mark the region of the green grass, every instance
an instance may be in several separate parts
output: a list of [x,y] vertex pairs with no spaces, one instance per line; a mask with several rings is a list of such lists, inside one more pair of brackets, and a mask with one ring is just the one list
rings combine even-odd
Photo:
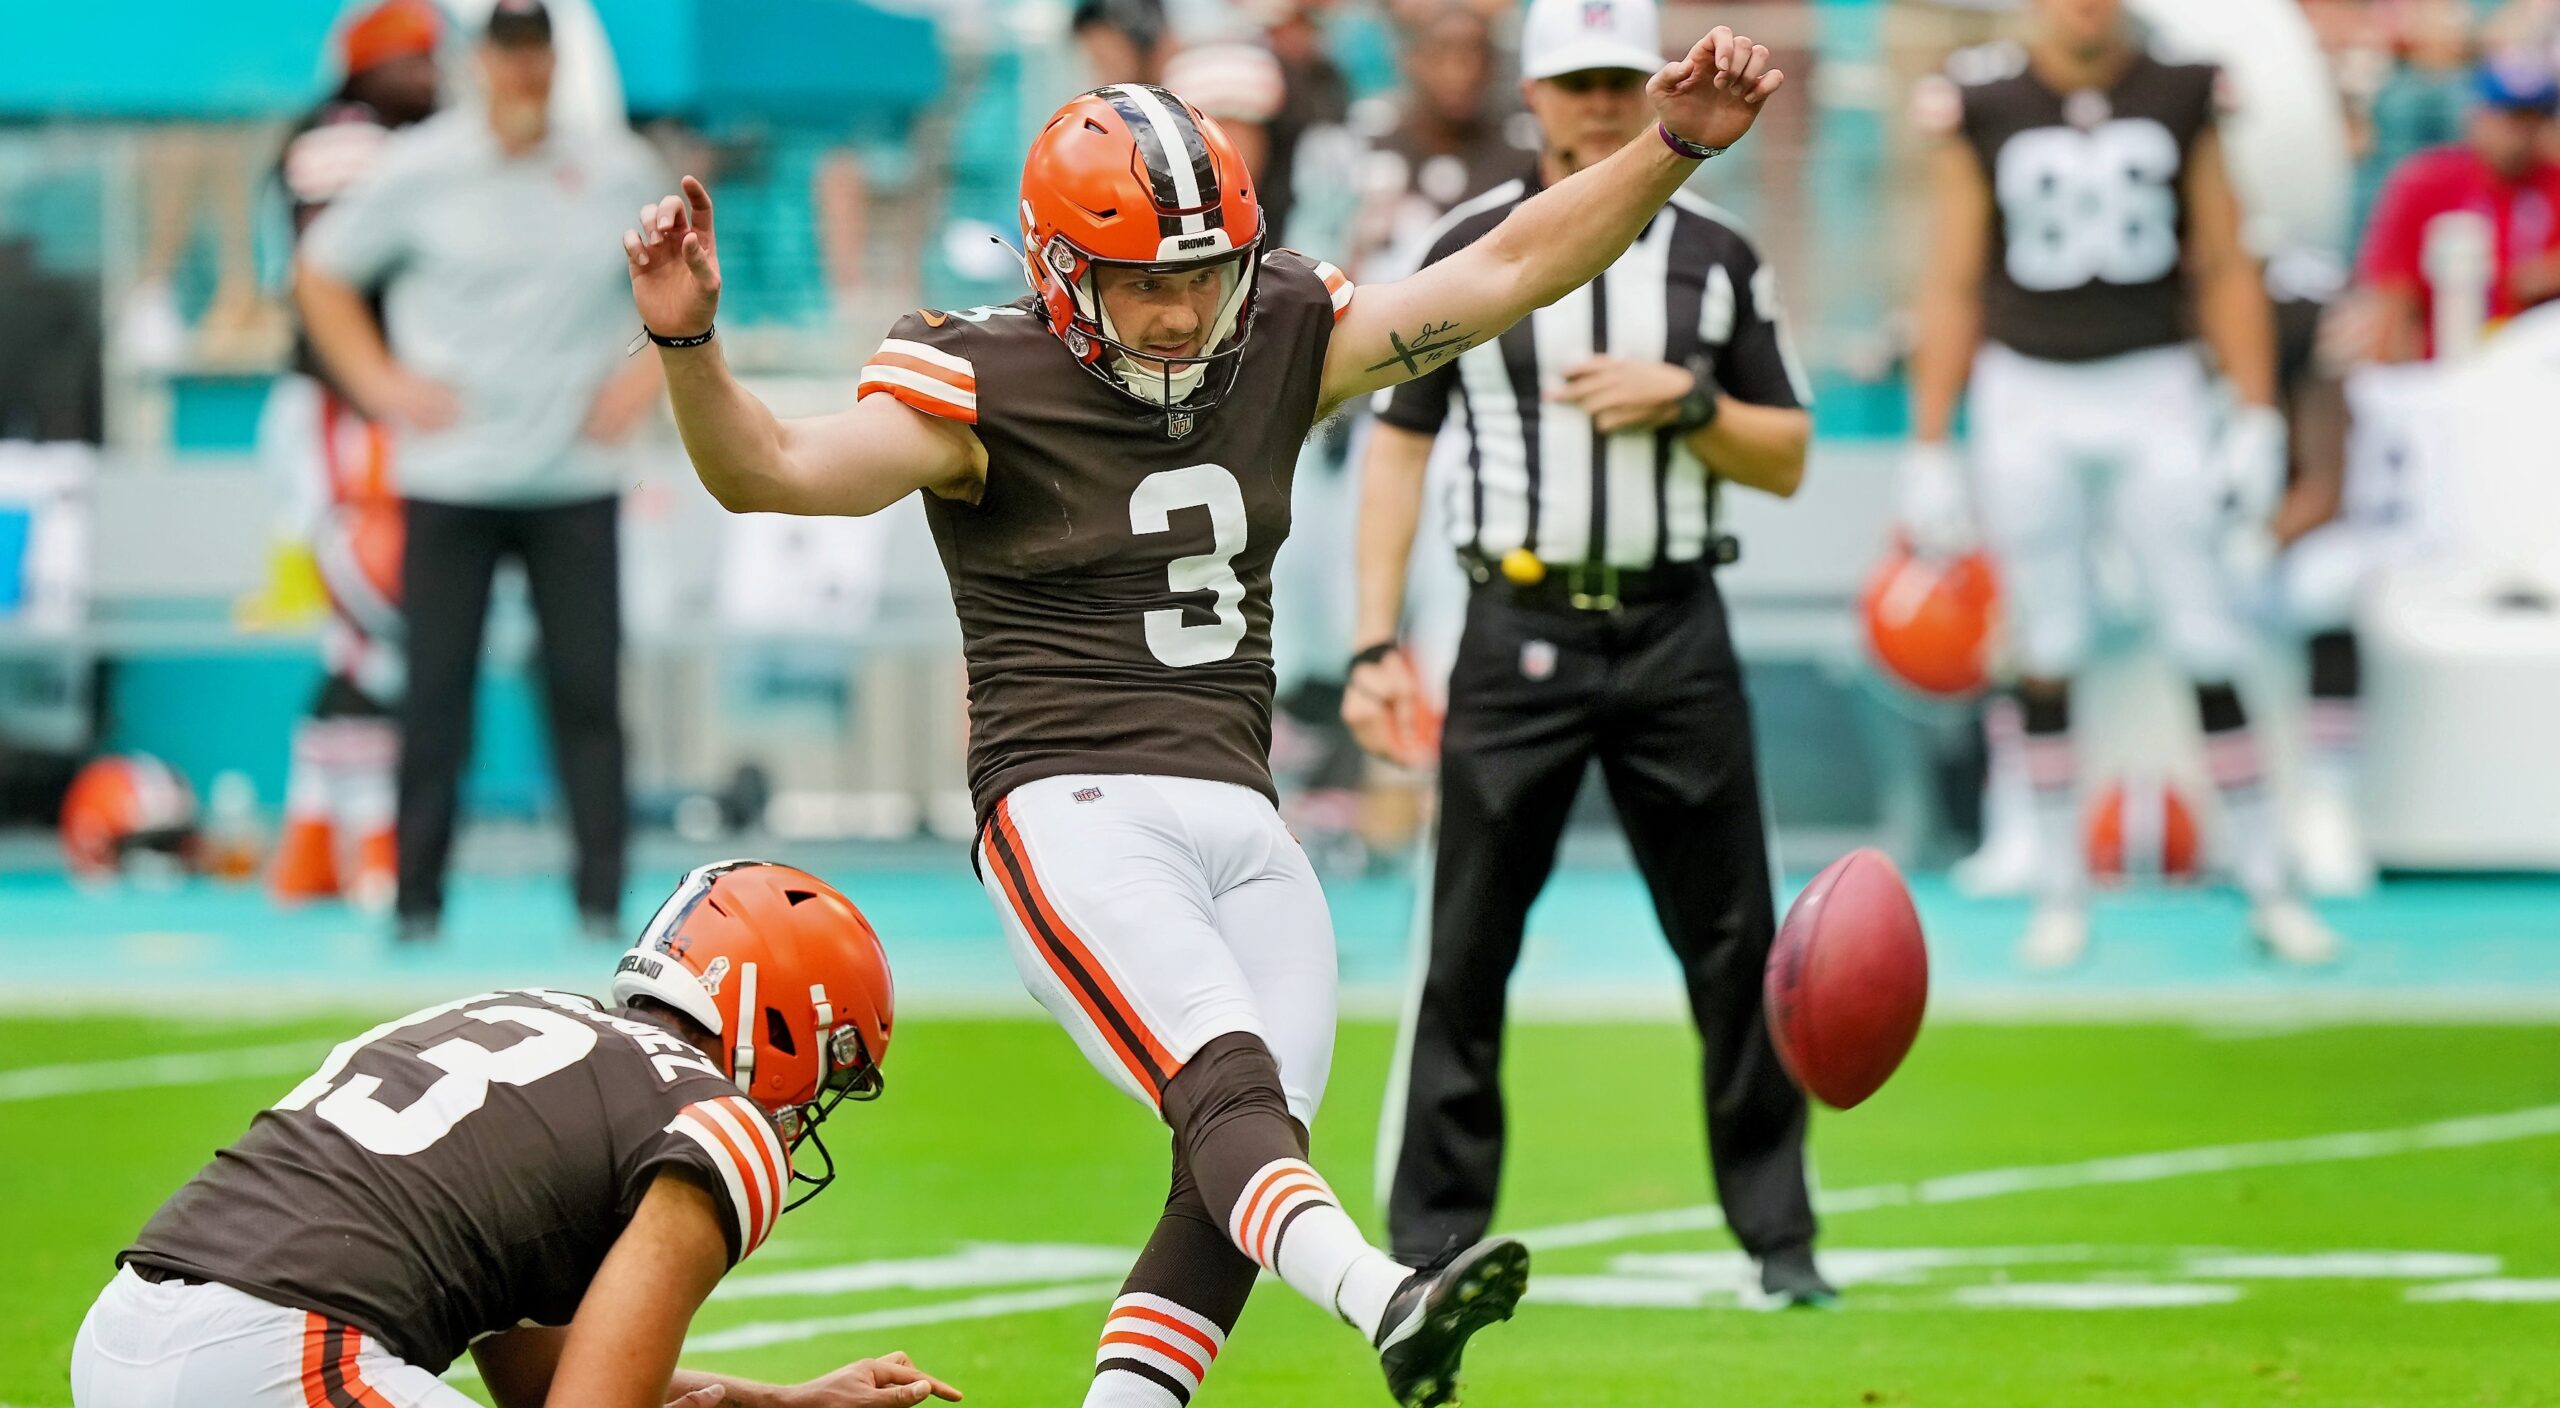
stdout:
[[[2166,1026],[1939,1026],[1897,1081],[1865,1109],[1816,1122],[1822,1186],[1867,1206],[1826,1220],[1826,1249],[2029,1249],[1856,1289],[1837,1314],[1748,1315],[1721,1304],[1675,1309],[1538,1303],[1480,1340],[1468,1370],[1472,1408],[1554,1404],[1989,1405],[2560,1405],[2560,1304],[2416,1303],[2407,1294],[2434,1279],[2243,1279],[2194,1273],[2185,1263],[2208,1248],[2231,1252],[2424,1251],[2498,1257],[2505,1279],[2560,1279],[2560,1134],[1930,1203],[1892,1203],[1860,1191],[1989,1169],[2368,1130],[2560,1104],[2560,1030],[2547,1027],[2363,1027],[2237,1037]],[[1042,1024],[920,1020],[902,1029],[889,1098],[840,1126],[844,1181],[791,1219],[741,1276],[883,1258],[943,1256],[973,1242],[1136,1246],[1161,1198],[1164,1135]],[[294,1076],[0,1103],[0,1405],[61,1408],[69,1341],[114,1252],[167,1193]],[[1514,1157],[1503,1224],[1514,1229],[1691,1206],[1705,1198],[1691,1038],[1673,1026],[1525,1026],[1511,1043]],[[761,1377],[802,1377],[850,1357],[900,1348],[995,1408],[1079,1402],[1101,1310],[1095,1303],[801,1340],[700,1358],[702,1366]],[[1202,1399],[1228,1408],[1383,1403],[1373,1363],[1354,1336],[1267,1280]],[[0,1021],[0,1069],[311,1039],[314,1054],[364,1023],[357,1015],[326,1022],[150,1029],[128,1020]],[[1372,1134],[1390,1032],[1366,1024],[1346,1029],[1316,1161],[1365,1215]],[[767,1322],[895,1311],[1045,1288],[1033,1283],[715,1302],[696,1323],[697,1336]],[[2003,1282],[2232,1287],[2227,1304],[2091,1311],[1977,1307],[1961,1300]],[[1550,1282],[1663,1268],[1621,1257],[1729,1250],[1722,1233],[1694,1232],[1551,1250],[1537,1264]]]

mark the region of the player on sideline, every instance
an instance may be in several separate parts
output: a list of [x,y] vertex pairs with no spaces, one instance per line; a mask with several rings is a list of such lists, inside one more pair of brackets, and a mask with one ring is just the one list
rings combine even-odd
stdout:
[[[126,1251],[75,1337],[70,1369],[74,1408],[474,1408],[436,1377],[467,1348],[499,1407],[679,1408],[897,1408],[960,1394],[893,1353],[787,1389],[675,1368],[693,1313],[721,1277],[835,1174],[817,1129],[840,1102],[877,1097],[894,1014],[887,959],[867,921],[840,892],[798,869],[750,860],[698,868],[681,883],[616,967],[610,1011],[583,997],[540,991],[492,992],[412,1013],[347,1041],[161,1208]],[[792,1166],[804,1146],[820,1163],[814,1175]]]
[[[2287,873],[2275,808],[2234,677],[2255,644],[2221,562],[2226,512],[2266,520],[2284,483],[2284,425],[2274,406],[2275,338],[2267,294],[2246,247],[2217,129],[2214,68],[2154,59],[2124,24],[2121,0],[2032,0],[2034,40],[1961,52],[1922,94],[1921,118],[1945,135],[1932,161],[1937,213],[1918,308],[1914,374],[1914,449],[1903,470],[1901,520],[1917,552],[1938,558],[1966,551],[1979,528],[1999,562],[2021,680],[2018,691],[2039,864],[2039,900],[2020,948],[2023,962],[2045,968],[2075,963],[2087,948],[2089,920],[2070,719],[2071,677],[2085,665],[2093,632],[2088,560],[2094,518],[2111,518],[2131,548],[2168,654],[2192,679],[2209,770],[2221,799],[2233,869],[2251,904],[2251,930],[2267,951],[2292,962],[2327,961],[2338,940],[2300,898]],[[1948,439],[1957,402],[1970,380],[1973,447],[1970,485]],[[2204,351],[2210,351],[2238,403],[2216,444]]]
[[1336,1005],[1333,933],[1316,876],[1277,816],[1270,775],[1270,582],[1300,441],[1344,401],[1421,374],[1585,283],[1613,263],[1702,159],[1742,137],[1782,78],[1763,49],[1719,26],[1648,82],[1658,124],[1609,157],[1535,198],[1468,250],[1407,279],[1360,292],[1329,264],[1265,247],[1266,227],[1243,163],[1215,123],[1161,87],[1113,84],[1069,101],[1031,145],[1021,192],[1029,297],[1010,305],[906,316],[863,371],[854,406],[828,416],[781,421],[731,376],[712,333],[721,280],[709,193],[690,177],[624,238],[639,313],[665,359],[679,427],[702,481],[732,511],[868,515],[921,489],[965,633],[980,877],[998,905],[1025,982],[1104,1074],[1172,1128],[1172,1183],[1163,1216],[1104,1325],[1088,1408],[1165,1408],[1191,1400],[1264,1267],[1369,1339],[1401,1404],[1447,1404],[1466,1337],[1510,1313],[1526,1282],[1527,1250],[1503,1238],[1418,1273],[1371,1247],[1308,1160],[1307,1132],[1329,1074]]

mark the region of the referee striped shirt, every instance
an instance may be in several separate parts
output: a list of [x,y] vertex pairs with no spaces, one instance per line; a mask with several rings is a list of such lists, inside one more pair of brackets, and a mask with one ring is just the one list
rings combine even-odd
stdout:
[[[1376,398],[1381,421],[1423,435],[1440,431],[1455,400],[1468,430],[1467,474],[1452,483],[1448,522],[1454,545],[1496,560],[1525,545],[1550,564],[1602,564],[1633,569],[1696,560],[1708,551],[1715,532],[1716,478],[1670,428],[1600,433],[1581,409],[1541,398],[1573,366],[1597,354],[1704,368],[1721,390],[1744,402],[1787,408],[1808,407],[1812,397],[1781,325],[1774,274],[1722,211],[1681,191],[1611,269],[1488,342]],[[1444,218],[1424,262],[1435,263],[1483,236],[1539,188],[1517,178],[1454,209]]]

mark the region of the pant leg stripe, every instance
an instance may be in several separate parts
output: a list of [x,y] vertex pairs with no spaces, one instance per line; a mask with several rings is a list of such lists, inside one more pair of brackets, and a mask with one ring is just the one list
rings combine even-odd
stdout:
[[1117,1017],[1131,1041],[1131,1053],[1147,1070],[1153,1089],[1159,1093],[1182,1065],[1162,1046],[1112,980],[1108,972],[1059,915],[1040,882],[1010,813],[1009,802],[998,802],[992,829],[1019,882],[1019,896],[1030,901],[1028,908],[1043,921],[1042,931],[1051,939],[1061,960],[1075,970],[1103,1005]]
[[347,1402],[360,1408],[393,1408],[390,1404],[363,1379],[359,1360],[364,1344],[361,1332],[350,1326],[342,1326],[341,1378]]
[[1068,989],[1143,1091],[1159,1103],[1167,1078],[1145,1061],[1139,1044],[1121,1012],[1109,1002],[1099,985],[1079,966],[1058,939],[1045,914],[1028,900],[1030,874],[1000,825],[990,825],[987,837],[1001,888],[1042,957]]
[[301,1384],[305,1408],[333,1408],[322,1383],[329,1360],[327,1340],[329,1324],[325,1317],[306,1312],[303,1330],[303,1348]]

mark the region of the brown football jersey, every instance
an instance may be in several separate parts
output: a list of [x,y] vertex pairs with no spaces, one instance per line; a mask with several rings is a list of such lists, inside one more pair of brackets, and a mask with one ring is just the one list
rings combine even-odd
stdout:
[[1009,790],[1039,778],[1074,773],[1143,773],[1230,782],[1271,794],[1271,567],[1289,528],[1294,462],[1317,414],[1326,347],[1353,288],[1339,270],[1291,251],[1267,254],[1235,384],[1218,406],[1195,413],[1148,408],[1076,364],[1026,300],[1011,305],[905,316],[863,370],[859,394],[889,393],[914,409],[972,425],[988,456],[985,490],[975,505],[928,495],[928,513],[962,626],[968,673],[971,794],[982,819]]
[[163,1206],[119,1259],[237,1288],[274,1304],[331,1316],[370,1334],[409,1363],[439,1373],[477,1336],[532,1324],[565,1325],[658,1171],[688,1169],[713,1191],[735,1264],[769,1233],[789,1186],[788,1155],[770,1120],[689,1043],[650,1023],[601,1011],[590,999],[552,992],[505,991],[460,1000],[392,1021],[339,1046],[318,1071],[266,1112]]
[[2170,63],[2139,53],[2110,88],[2058,93],[2034,73],[2019,45],[1999,44],[1958,53],[1924,102],[1923,118],[1958,134],[1981,163],[1996,209],[1984,283],[1983,336],[2029,356],[2071,362],[2182,342],[2193,335],[2192,308],[2182,259],[2187,223],[2183,184],[2194,145],[2215,123],[2217,72],[2211,65]]

